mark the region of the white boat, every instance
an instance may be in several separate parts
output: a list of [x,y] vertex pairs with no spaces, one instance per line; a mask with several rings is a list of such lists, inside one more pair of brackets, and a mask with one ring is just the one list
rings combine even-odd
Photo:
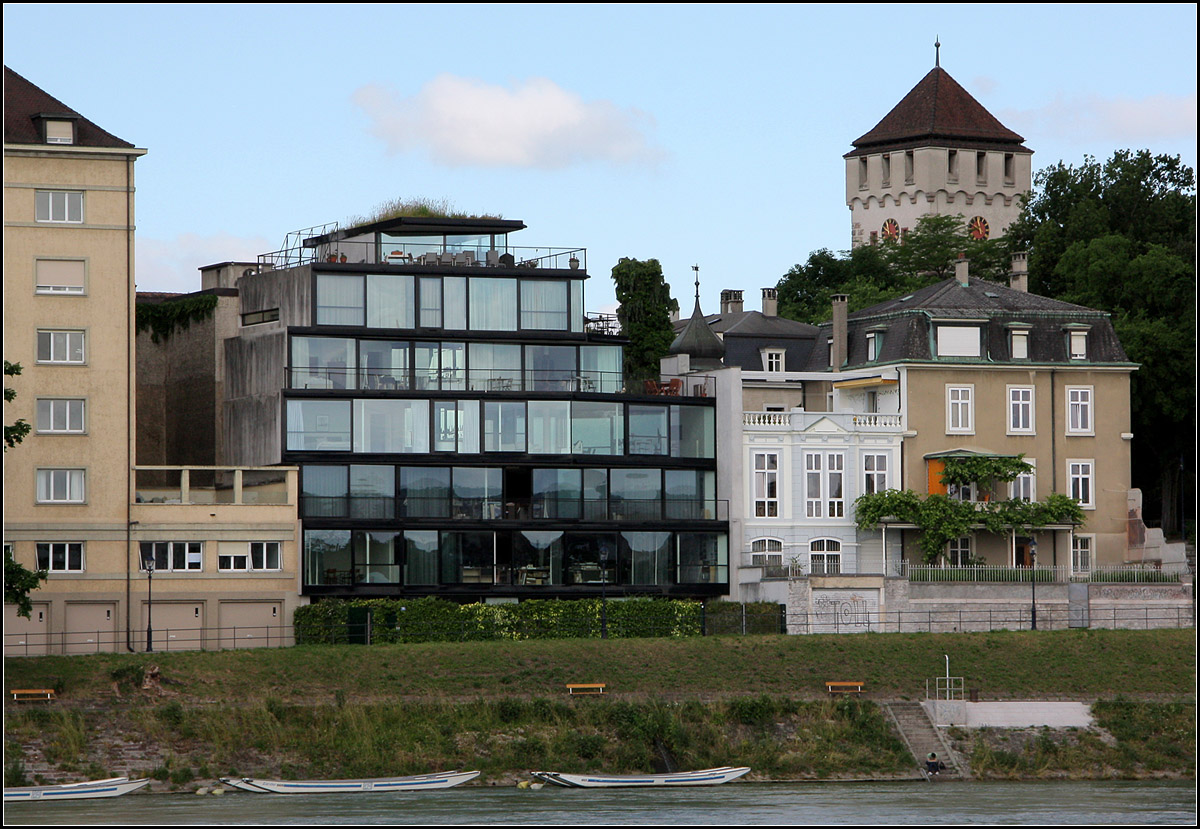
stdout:
[[665,774],[633,775],[585,775],[540,771],[534,771],[530,773],[542,781],[565,787],[590,788],[623,787],[654,787],[705,786],[722,784],[741,777],[750,771],[750,767],[720,767],[711,769]]
[[240,790],[255,793],[304,794],[380,792],[400,792],[450,788],[462,784],[479,776],[480,771],[457,771],[451,772],[391,778],[333,780],[308,780],[286,781],[249,778],[220,778],[221,782]]
[[123,795],[141,788],[149,784],[149,778],[129,780],[126,776],[108,779],[68,784],[41,786],[13,787],[4,789],[4,803],[11,803],[27,801],[87,799],[113,797]]

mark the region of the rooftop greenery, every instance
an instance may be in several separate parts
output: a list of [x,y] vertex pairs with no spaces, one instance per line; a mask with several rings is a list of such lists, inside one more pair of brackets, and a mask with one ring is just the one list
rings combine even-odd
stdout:
[[448,199],[435,199],[423,197],[408,198],[398,197],[380,203],[366,215],[348,218],[343,224],[348,228],[401,217],[466,219],[503,219],[502,214],[472,213],[457,210]]

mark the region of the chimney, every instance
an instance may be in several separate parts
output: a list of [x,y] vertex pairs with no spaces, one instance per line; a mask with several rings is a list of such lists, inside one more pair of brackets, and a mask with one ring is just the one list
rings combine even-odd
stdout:
[[969,267],[969,260],[966,259],[964,253],[960,253],[955,265],[955,278],[960,285],[966,287],[969,283],[969,279],[968,275]]
[[848,295],[835,293],[832,297],[832,328],[831,365],[832,371],[839,372],[846,359],[846,352],[848,339],[847,335]]
[[1027,252],[1017,252],[1012,255],[1010,277],[1010,288],[1017,291],[1024,292],[1028,292],[1028,273]]
[[777,290],[774,288],[762,288],[762,315],[770,317],[777,317]]
[[727,290],[721,292],[720,296],[721,314],[741,313],[743,310],[743,292],[739,290]]

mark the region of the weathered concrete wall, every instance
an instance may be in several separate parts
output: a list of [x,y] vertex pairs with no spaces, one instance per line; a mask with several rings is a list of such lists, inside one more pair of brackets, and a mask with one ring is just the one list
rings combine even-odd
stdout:
[[973,728],[991,727],[1004,728],[1023,728],[1047,726],[1055,728],[1089,727],[1094,723],[1089,704],[1081,702],[1017,701],[991,702],[968,702],[960,700],[927,700],[922,703],[934,724],[938,726],[958,725]]

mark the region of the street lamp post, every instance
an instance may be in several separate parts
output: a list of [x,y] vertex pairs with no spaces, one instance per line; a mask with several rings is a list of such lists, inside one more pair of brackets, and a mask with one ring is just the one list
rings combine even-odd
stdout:
[[607,563],[610,552],[606,549],[602,549],[600,554],[602,566],[601,571],[602,579],[601,583],[602,589],[601,629],[601,638],[606,639],[607,635],[606,596],[606,579]]
[[147,572],[148,584],[147,623],[146,638],[146,652],[153,652],[152,606],[152,583],[155,566],[154,554],[152,550],[149,555],[143,554],[142,560],[143,568]]
[[1031,630],[1037,630],[1036,603],[1036,562],[1037,545],[1036,538],[1032,538],[1029,545],[1031,566],[1030,570],[1031,580]]

